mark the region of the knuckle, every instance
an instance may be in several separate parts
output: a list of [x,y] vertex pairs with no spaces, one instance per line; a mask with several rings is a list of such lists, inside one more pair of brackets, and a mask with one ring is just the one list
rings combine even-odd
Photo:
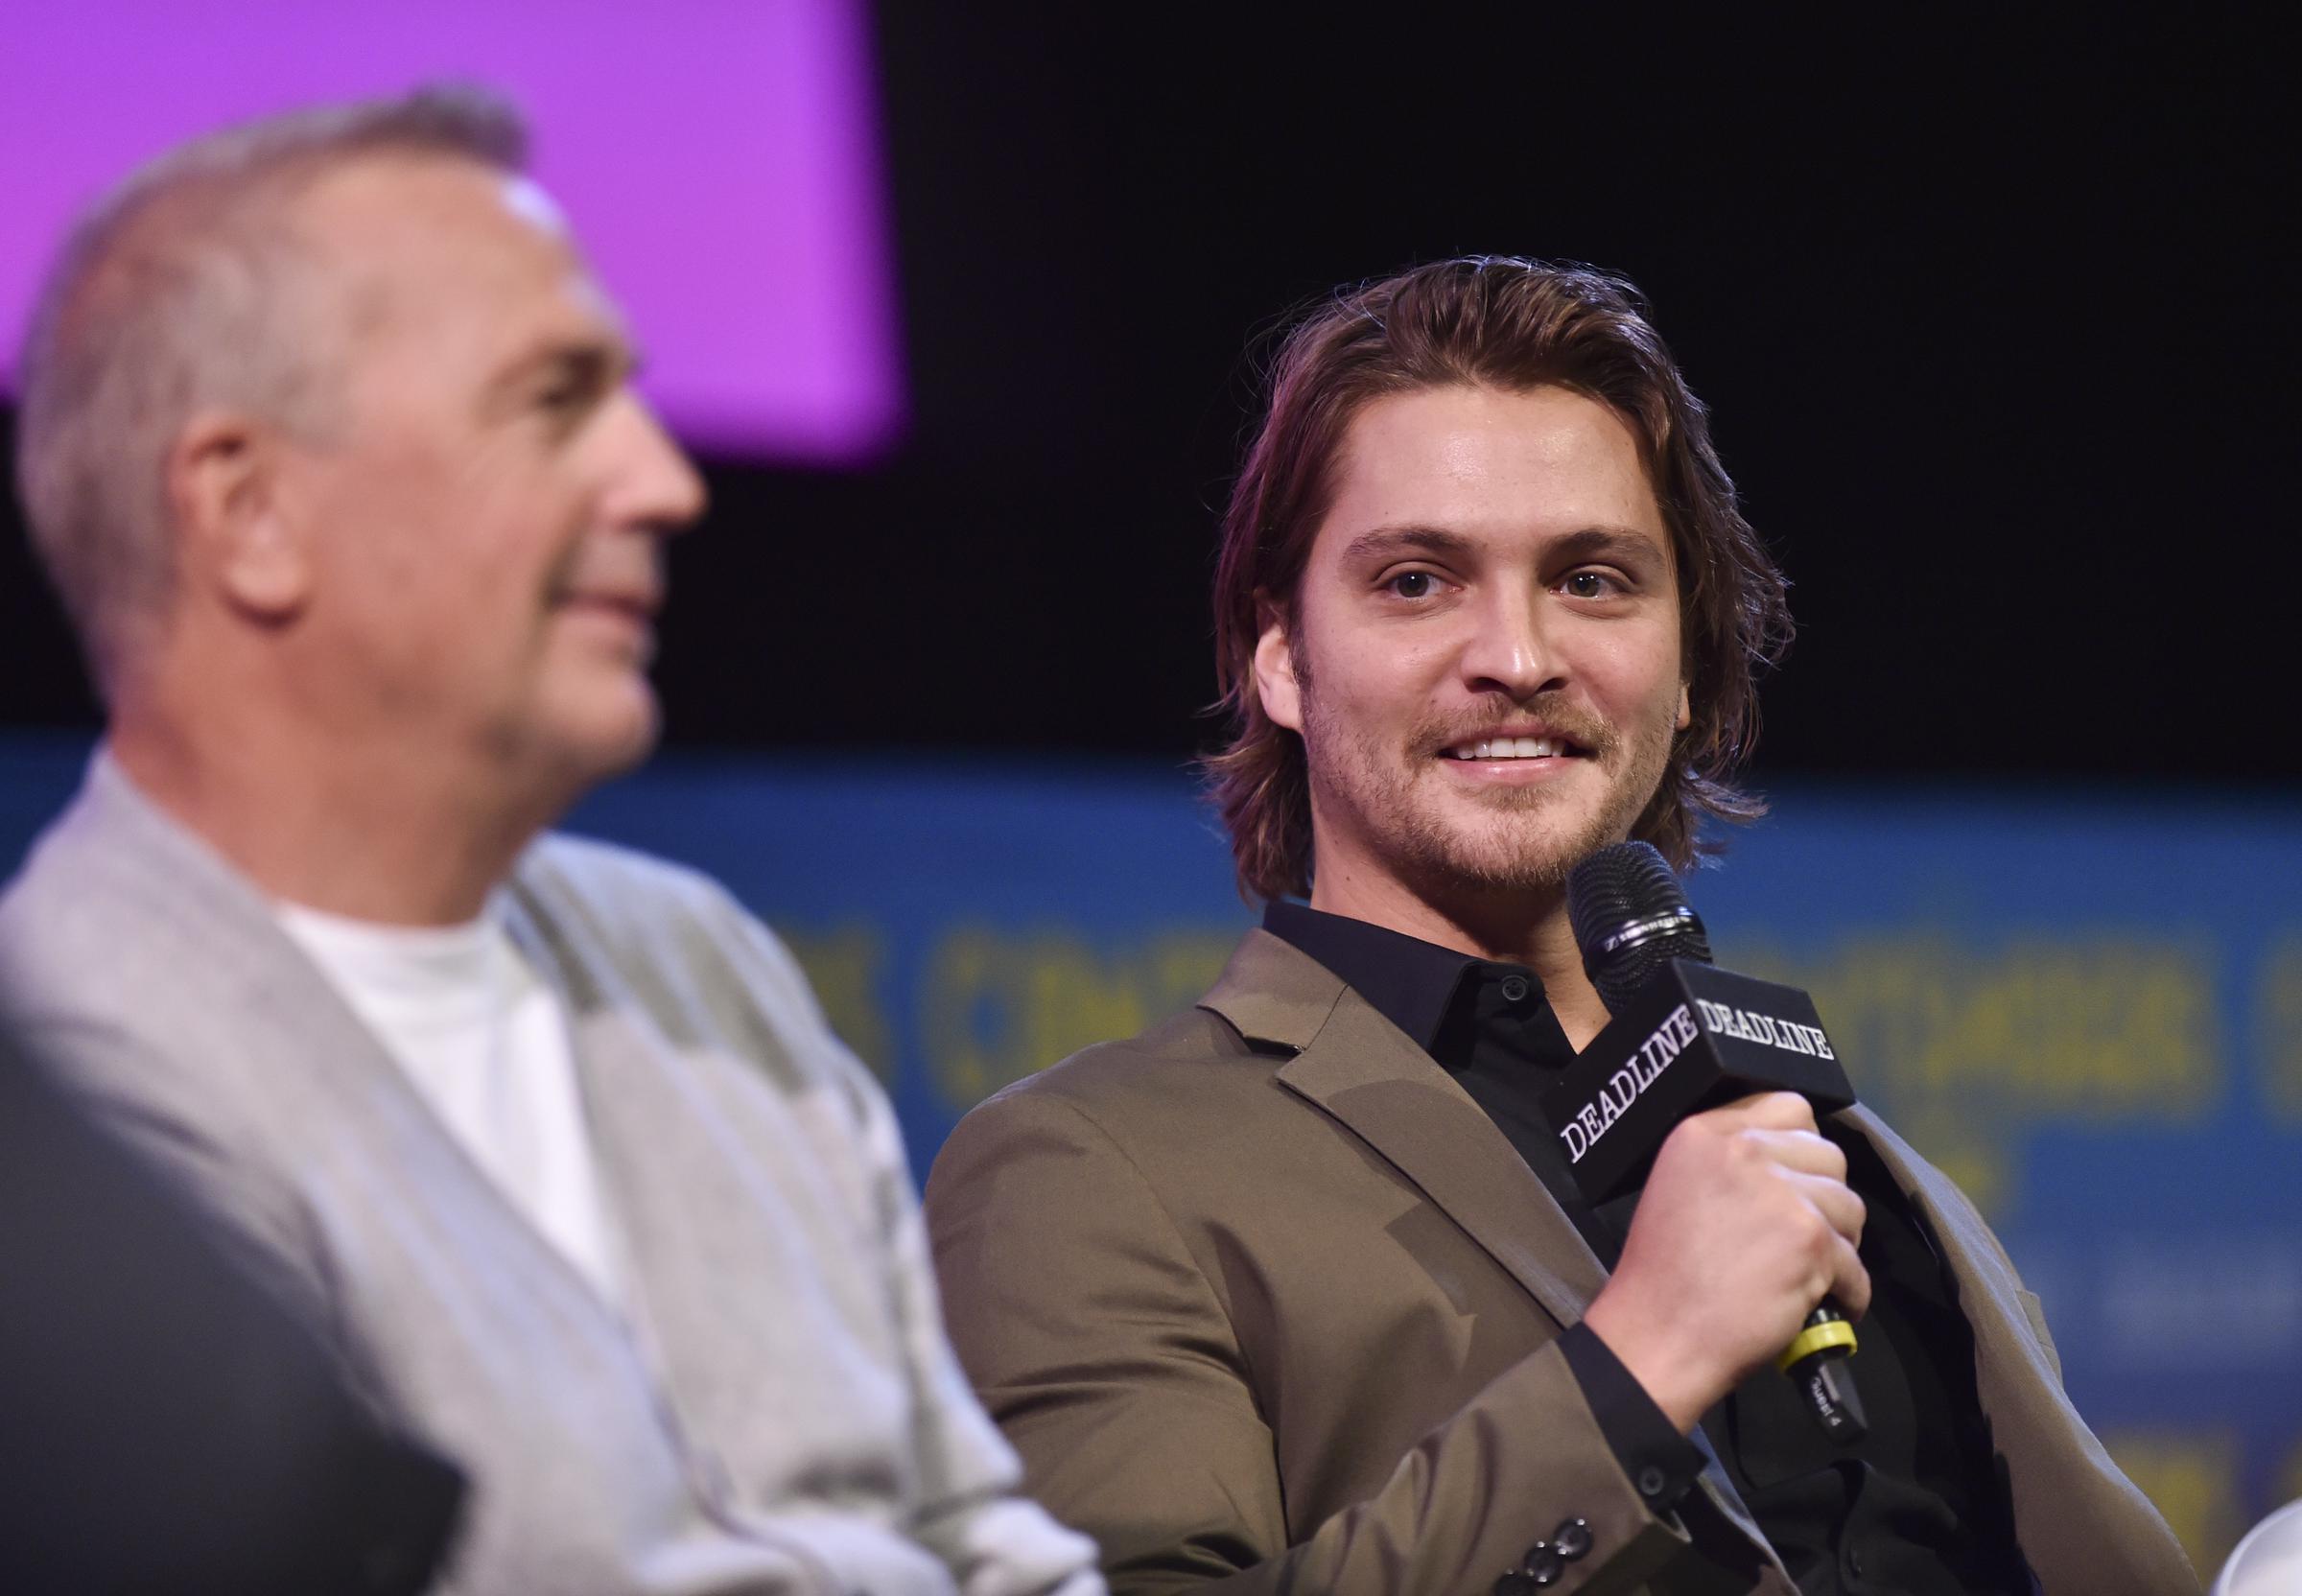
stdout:
[[1711,1138],[1711,1130],[1697,1118],[1690,1118],[1682,1121],[1666,1136],[1659,1149],[1658,1158],[1675,1156],[1681,1159],[1700,1156],[1697,1150]]
[[1867,1272],[1857,1262],[1845,1286],[1844,1304],[1856,1314],[1867,1311],[1873,1295],[1872,1283]]
[[1785,1091],[1770,1093],[1768,1099],[1771,1106],[1792,1123],[1802,1128],[1812,1129],[1816,1123],[1811,1104],[1800,1094]]
[[1806,1249],[1815,1256],[1827,1257],[1844,1239],[1822,1211],[1811,1206],[1804,1206],[1798,1215],[1799,1238]]

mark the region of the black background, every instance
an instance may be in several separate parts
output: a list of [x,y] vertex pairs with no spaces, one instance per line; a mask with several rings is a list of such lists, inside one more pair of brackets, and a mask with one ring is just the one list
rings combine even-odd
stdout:
[[[1801,636],[1768,690],[1759,775],[1913,781],[1994,777],[2118,787],[2207,782],[2284,790],[2302,771],[2290,695],[2296,319],[2290,232],[2297,132],[2270,25],[2210,12],[2125,27],[1863,8],[1795,26],[1637,9],[1468,12],[991,10],[921,4],[883,5],[876,20],[914,417],[907,443],[880,468],[833,474],[715,461],[710,521],[677,544],[661,676],[675,745],[1186,759],[1213,736],[1207,595],[1214,519],[1255,397],[1254,345],[1288,308],[1336,284],[1456,252],[1511,252],[1595,262],[1633,276],[1700,393],[1751,516],[1792,573]],[[12,534],[0,574],[0,723],[93,723],[65,637]]]

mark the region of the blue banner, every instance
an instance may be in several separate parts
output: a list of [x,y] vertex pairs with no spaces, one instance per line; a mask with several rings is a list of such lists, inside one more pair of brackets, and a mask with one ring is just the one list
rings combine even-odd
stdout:
[[[2302,810],[2258,804],[1792,792],[1689,887],[1724,965],[1809,990],[1861,1093],[1977,1198],[2050,1312],[2073,1397],[2210,1573],[2248,1523],[2302,1492]],[[1203,993],[1252,916],[1235,896],[1221,833],[1180,772],[667,759],[586,801],[571,827],[693,864],[716,877],[782,933],[808,967],[834,1024],[887,1083],[922,1173],[956,1116],[985,1094],[1090,1043],[1132,1033]],[[21,742],[0,746],[0,863],[9,863],[77,782],[80,749]]]

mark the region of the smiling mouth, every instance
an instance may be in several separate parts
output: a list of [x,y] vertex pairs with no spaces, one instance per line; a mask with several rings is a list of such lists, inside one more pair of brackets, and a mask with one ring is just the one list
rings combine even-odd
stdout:
[[1545,737],[1501,737],[1464,740],[1443,749],[1439,757],[1461,762],[1520,760],[1587,757],[1587,750],[1562,738]]

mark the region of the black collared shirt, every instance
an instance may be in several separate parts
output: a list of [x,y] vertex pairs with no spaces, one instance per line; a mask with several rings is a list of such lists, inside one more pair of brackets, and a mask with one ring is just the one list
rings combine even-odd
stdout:
[[[1875,1287],[1856,1363],[1871,1433],[1850,1447],[1823,1437],[1775,1371],[1757,1371],[1705,1417],[1694,1439],[1680,1437],[1633,1376],[1586,1326],[1571,1326],[1559,1344],[1617,1459],[1657,1512],[1682,1501],[1708,1455],[1716,1457],[1805,1596],[1966,1596],[2032,1589],[2013,1538],[2010,1508],[1974,1387],[1972,1335],[1921,1220],[1861,1137],[1824,1126],[1849,1156],[1849,1183],[1869,1208],[1861,1253]],[[1366,923],[1275,902],[1263,926],[1333,972],[1458,1081],[1499,1129],[1605,1262],[1617,1259],[1635,1198],[1593,1209],[1577,1189],[1541,1104],[1543,1091],[1575,1055],[1537,978],[1522,965],[1482,960]]]

